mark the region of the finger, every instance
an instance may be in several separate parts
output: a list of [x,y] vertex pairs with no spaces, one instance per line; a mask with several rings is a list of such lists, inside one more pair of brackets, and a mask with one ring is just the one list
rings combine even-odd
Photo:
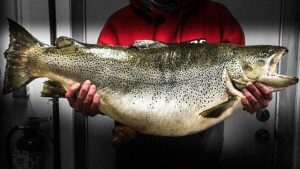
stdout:
[[247,99],[245,98],[247,97],[243,97],[242,100],[241,100],[245,110],[252,114],[254,113],[251,105]]
[[264,97],[270,101],[271,99],[272,101],[272,93],[270,89],[268,87],[261,83],[257,82],[256,81],[255,85],[259,91],[263,94]]
[[91,107],[91,108],[90,114],[93,116],[97,115],[99,112],[100,97],[98,94],[95,94],[93,100]]
[[90,115],[90,110],[91,104],[93,100],[94,96],[96,92],[96,87],[95,85],[91,85],[87,95],[84,101],[83,107],[83,111],[86,115]]
[[251,105],[252,109],[254,112],[257,112],[261,111],[261,107],[256,98],[245,88],[242,90],[244,95],[248,101]]
[[269,100],[265,99],[261,101],[260,104],[262,109],[266,108],[266,106],[267,108],[269,104]]
[[249,91],[256,99],[260,105],[261,108],[266,108],[268,105],[269,100],[266,99],[261,92],[257,87],[256,85],[252,83],[248,83],[246,87]]
[[73,108],[74,108],[76,101],[76,97],[75,97],[77,94],[80,88],[80,83],[76,83],[74,84],[69,88],[65,94],[65,98],[66,97],[68,101],[70,106]]
[[88,80],[86,80],[82,85],[80,89],[79,93],[77,97],[75,108],[75,110],[82,113],[83,103],[85,99],[91,84],[92,83]]
[[257,101],[258,99],[258,102],[261,102],[264,98],[262,94],[256,87],[253,83],[247,83],[246,87],[249,92],[256,98]]

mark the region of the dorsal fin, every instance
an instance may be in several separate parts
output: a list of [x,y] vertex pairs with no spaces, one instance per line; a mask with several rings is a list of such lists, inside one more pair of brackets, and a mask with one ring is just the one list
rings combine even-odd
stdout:
[[167,47],[167,44],[162,43],[157,41],[149,40],[136,40],[132,46],[137,48],[139,49],[143,49],[156,48]]
[[74,44],[76,42],[72,39],[67,37],[61,36],[62,37],[58,37],[55,41],[55,46],[57,46],[59,48],[70,46]]

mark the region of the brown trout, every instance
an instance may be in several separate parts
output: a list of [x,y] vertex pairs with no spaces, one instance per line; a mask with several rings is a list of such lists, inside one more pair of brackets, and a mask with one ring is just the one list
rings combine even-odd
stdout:
[[52,81],[47,82],[43,95],[58,95],[57,91],[63,96],[66,89],[76,82],[81,83],[87,79],[97,86],[97,92],[101,97],[99,110],[124,125],[136,131],[146,134],[164,136],[183,136],[202,131],[222,121],[237,109],[242,107],[241,100],[243,94],[239,91],[249,82],[261,82],[275,91],[298,83],[299,78],[275,74],[276,66],[281,58],[287,51],[286,47],[264,45],[258,46],[240,46],[229,44],[194,44],[190,43],[172,44],[167,44],[149,40],[140,40],[130,47],[96,45],[81,43],[66,37],[59,37],[54,46],[43,44],[36,39],[22,27],[9,19],[10,45],[4,54],[7,61],[3,93],[7,94],[29,83],[36,78],[46,77]]

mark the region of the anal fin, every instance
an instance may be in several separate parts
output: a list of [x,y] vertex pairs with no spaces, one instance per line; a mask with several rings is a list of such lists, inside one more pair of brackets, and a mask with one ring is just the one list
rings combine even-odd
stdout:
[[124,126],[126,125],[118,124],[120,125],[117,125],[113,131],[113,145],[116,146],[120,146],[125,144],[129,142],[135,137],[136,133],[137,132],[128,126]]
[[223,103],[206,110],[200,113],[200,115],[206,118],[217,118],[223,114],[227,109],[231,107],[238,101],[239,101],[239,100],[238,96],[234,96],[232,97],[227,101]]
[[58,81],[49,80],[47,81],[45,81],[44,84],[43,89],[41,93],[41,97],[47,97],[56,98],[60,97],[61,98],[65,97],[66,90],[64,88],[61,83],[57,82]]

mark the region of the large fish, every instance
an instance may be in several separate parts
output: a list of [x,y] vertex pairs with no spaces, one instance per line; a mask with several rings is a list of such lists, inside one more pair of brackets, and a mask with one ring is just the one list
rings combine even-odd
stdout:
[[35,78],[44,77],[50,79],[44,91],[44,95],[57,94],[52,91],[62,86],[61,94],[74,83],[90,79],[97,87],[97,92],[101,97],[99,110],[124,125],[130,128],[145,134],[165,136],[183,136],[202,131],[218,123],[228,117],[237,109],[242,107],[241,102],[243,95],[240,91],[248,82],[260,82],[268,86],[274,91],[296,84],[299,80],[295,77],[275,74],[275,68],[281,58],[287,51],[286,47],[274,46],[240,46],[229,44],[193,44],[189,43],[173,44],[167,44],[154,41],[144,40],[137,41],[132,47],[122,47],[84,44],[69,38],[63,37],[57,38],[55,46],[49,46],[40,42],[36,39],[22,27],[9,19],[10,44],[4,55],[7,61],[3,93],[7,94],[29,83]]

